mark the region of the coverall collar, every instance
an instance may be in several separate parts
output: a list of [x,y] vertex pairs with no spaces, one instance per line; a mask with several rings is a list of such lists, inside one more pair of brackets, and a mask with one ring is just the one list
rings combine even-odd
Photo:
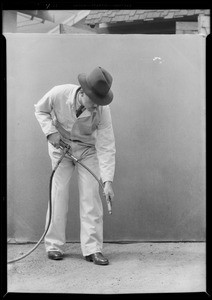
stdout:
[[70,92],[68,99],[67,98],[66,104],[71,106],[73,108],[76,104],[76,97],[77,93],[80,88],[81,87],[76,85]]

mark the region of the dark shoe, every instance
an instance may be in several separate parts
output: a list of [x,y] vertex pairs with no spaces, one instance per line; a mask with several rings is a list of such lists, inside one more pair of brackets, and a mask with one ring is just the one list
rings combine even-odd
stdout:
[[108,259],[103,256],[101,252],[97,252],[97,253],[92,254],[88,256],[85,256],[86,261],[93,262],[98,265],[108,265],[109,263]]
[[62,260],[63,258],[63,254],[61,252],[57,251],[49,251],[48,254],[48,258],[54,260]]

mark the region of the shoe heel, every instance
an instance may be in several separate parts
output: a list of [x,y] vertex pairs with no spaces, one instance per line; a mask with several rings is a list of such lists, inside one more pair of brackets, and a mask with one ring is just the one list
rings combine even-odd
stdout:
[[91,262],[93,262],[93,260],[91,256],[87,256],[85,257],[86,261]]

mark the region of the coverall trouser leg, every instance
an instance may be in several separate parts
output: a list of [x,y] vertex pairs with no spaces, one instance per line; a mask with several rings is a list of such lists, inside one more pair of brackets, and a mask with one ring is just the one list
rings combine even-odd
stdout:
[[[86,170],[80,165],[78,165],[78,181],[80,204],[80,221],[81,226],[80,233],[81,247],[83,255],[86,256],[92,254],[96,252],[101,252],[103,245],[103,208],[101,199],[99,193],[99,185],[95,178]],[[84,159],[82,161],[87,167],[91,169],[94,174],[99,178],[99,168],[98,161],[96,153],[89,155]]]
[[[64,247],[66,240],[66,236],[65,236],[67,220],[68,209],[70,194],[70,180],[74,171],[75,167],[72,161],[68,158],[64,157],[62,161],[57,169],[54,174],[52,184],[52,216],[50,226],[44,240],[45,242],[45,247],[47,252],[57,250],[64,254]],[[49,148],[49,152],[52,162],[52,168],[54,168],[57,162],[61,155],[61,152],[50,145]],[[48,207],[46,219],[46,226],[49,219],[49,205]]]
[[[96,252],[101,252],[103,244],[103,209],[101,199],[99,193],[99,184],[91,174],[85,169],[82,166],[78,165],[78,180],[80,209],[80,235],[81,247],[83,255],[86,256]],[[47,252],[50,251],[58,250],[63,253],[66,240],[65,234],[67,221],[68,207],[70,195],[70,189],[69,191],[70,181],[75,167],[71,159],[65,156],[54,174],[52,185],[52,220],[48,231],[45,238],[45,247]],[[96,152],[92,151],[88,151],[82,162],[89,168],[99,177],[99,167]],[[52,165],[53,169],[61,154],[61,152],[50,145],[49,148],[49,153],[52,160]],[[46,225],[48,220],[48,210],[47,214]]]

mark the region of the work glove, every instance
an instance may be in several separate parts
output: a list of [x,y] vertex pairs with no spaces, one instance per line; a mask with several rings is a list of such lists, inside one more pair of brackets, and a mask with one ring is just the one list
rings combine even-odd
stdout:
[[50,143],[56,148],[58,149],[60,146],[60,134],[57,132],[50,134],[47,138]]
[[106,198],[106,201],[110,201],[111,203],[112,206],[113,197],[114,199],[114,194],[112,186],[112,182],[110,181],[106,181],[104,184],[104,194]]

